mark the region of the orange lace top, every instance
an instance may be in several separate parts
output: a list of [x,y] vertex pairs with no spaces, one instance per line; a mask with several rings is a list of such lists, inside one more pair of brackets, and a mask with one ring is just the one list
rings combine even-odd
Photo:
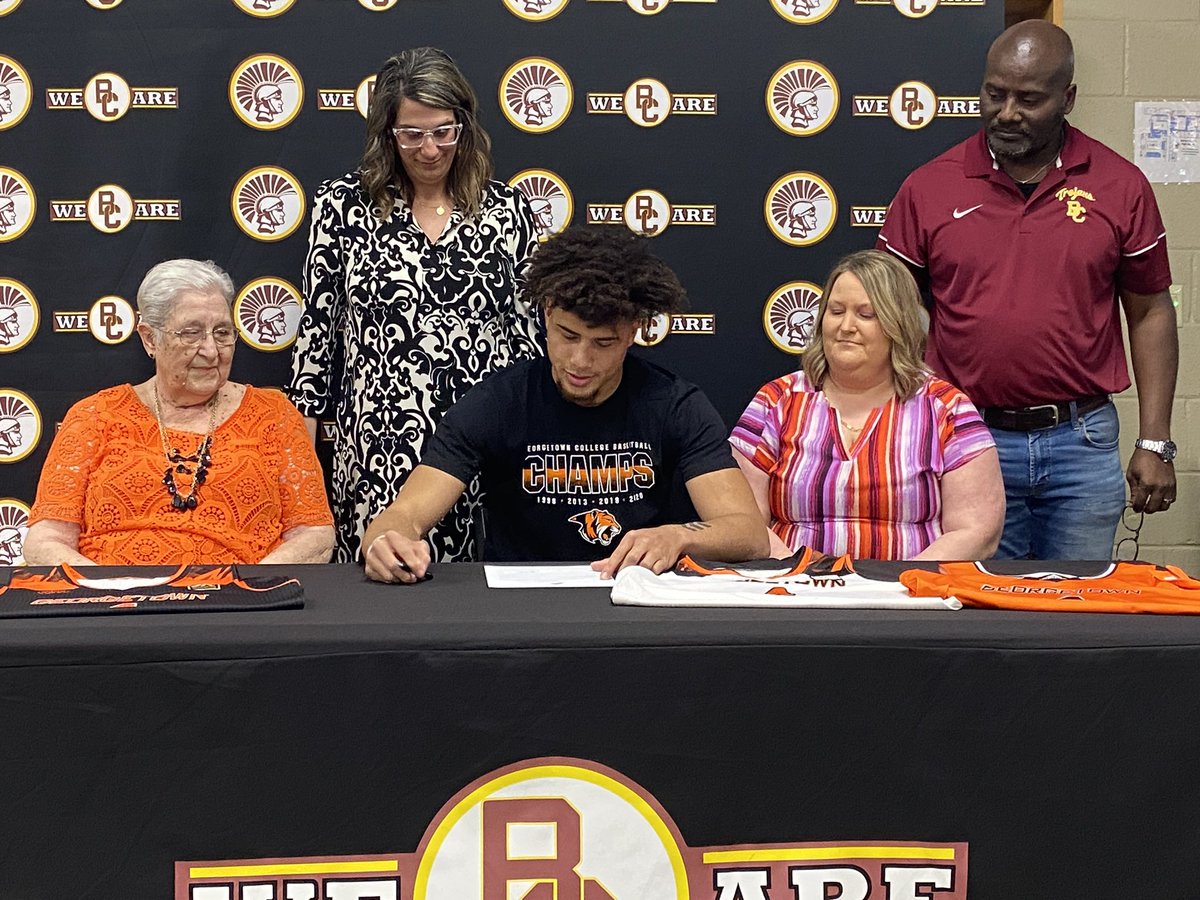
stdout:
[[[294,526],[332,525],[321,469],[299,413],[281,393],[248,387],[237,410],[214,431],[208,479],[196,492],[198,504],[194,510],[176,511],[162,479],[167,466],[156,418],[127,383],[100,392],[75,403],[64,419],[43,466],[30,523],[46,519],[80,524],[79,552],[99,564],[154,565],[188,563],[257,563],[280,542],[281,534]],[[186,454],[194,452],[203,436],[168,428],[168,441]],[[177,475],[181,491],[186,494],[192,485],[188,475]]]

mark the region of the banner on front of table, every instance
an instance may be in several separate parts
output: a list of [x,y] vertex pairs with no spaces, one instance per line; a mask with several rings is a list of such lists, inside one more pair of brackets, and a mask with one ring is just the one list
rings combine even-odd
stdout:
[[620,773],[584,759],[546,758],[523,761],[481,777],[448,801],[431,823],[415,853],[322,857],[176,862],[174,900],[628,900],[827,900],[966,900],[968,844],[898,840],[780,843],[693,848],[684,843],[672,819],[653,796]]

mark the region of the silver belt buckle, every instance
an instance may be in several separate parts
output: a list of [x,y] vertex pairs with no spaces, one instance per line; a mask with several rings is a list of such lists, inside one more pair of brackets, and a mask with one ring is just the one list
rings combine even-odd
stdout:
[[1060,423],[1058,404],[1044,404],[1030,407],[1026,408],[1030,412],[1042,409],[1050,409],[1053,414],[1053,420],[1052,424],[1032,430],[1044,430],[1055,427]]

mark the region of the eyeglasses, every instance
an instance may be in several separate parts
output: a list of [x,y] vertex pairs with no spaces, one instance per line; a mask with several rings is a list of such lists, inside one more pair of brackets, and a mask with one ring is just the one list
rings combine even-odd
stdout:
[[206,336],[211,335],[215,343],[219,346],[229,346],[235,343],[237,336],[236,330],[231,326],[220,325],[210,330],[206,330],[198,327],[191,327],[167,332],[175,335],[184,345],[196,345],[202,342]]
[[1132,506],[1126,506],[1122,514],[1121,522],[1122,527],[1131,534],[1122,538],[1116,545],[1114,555],[1115,559],[1123,561],[1137,561],[1139,552],[1139,536],[1144,520],[1144,513],[1134,511]]
[[435,147],[446,147],[455,145],[459,139],[463,123],[454,123],[427,130],[413,127],[396,127],[391,129],[396,138],[401,149],[417,149],[423,145],[426,137],[432,137]]

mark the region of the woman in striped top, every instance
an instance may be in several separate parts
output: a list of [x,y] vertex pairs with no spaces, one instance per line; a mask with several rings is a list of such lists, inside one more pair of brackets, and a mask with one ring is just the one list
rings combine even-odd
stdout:
[[729,440],[771,529],[773,555],[786,556],[803,546],[856,558],[903,559],[985,559],[995,551],[1004,521],[1004,494],[996,450],[990,432],[967,397],[952,385],[932,375],[922,361],[925,339],[917,286],[900,260],[872,249],[851,254],[836,265],[826,283],[801,370],[763,385],[736,425]]

